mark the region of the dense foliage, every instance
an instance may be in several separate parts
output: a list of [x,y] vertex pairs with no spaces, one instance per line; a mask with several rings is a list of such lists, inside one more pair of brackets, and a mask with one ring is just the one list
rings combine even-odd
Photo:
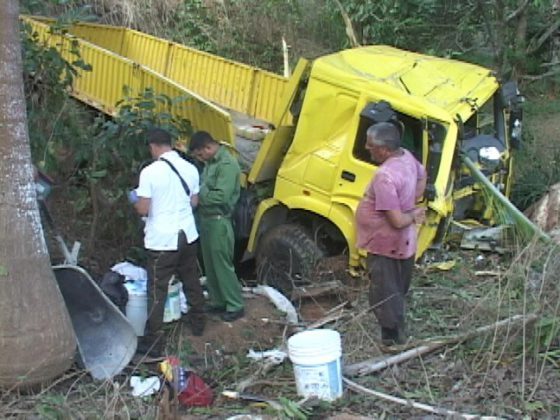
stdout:
[[[61,212],[74,220],[84,243],[90,254],[104,241],[124,244],[124,248],[139,243],[140,223],[126,200],[126,192],[135,185],[140,166],[150,158],[143,136],[144,131],[155,126],[166,128],[176,139],[190,134],[191,127],[188,121],[175,116],[172,110],[185,105],[185,98],[169,98],[163,95],[155,95],[150,89],[132,97],[124,86],[123,100],[117,104],[120,113],[114,118],[109,118],[81,105],[69,96],[74,78],[79,76],[79,71],[88,71],[91,67],[81,59],[76,42],[68,42],[66,53],[72,61],[65,60],[57,49],[41,41],[28,25],[23,24],[21,31],[23,43],[25,90],[32,155],[35,165],[55,179],[55,191],[60,190],[61,196],[53,205],[63,205],[66,210]],[[50,31],[57,34],[64,34],[73,19],[66,17],[51,24]]]

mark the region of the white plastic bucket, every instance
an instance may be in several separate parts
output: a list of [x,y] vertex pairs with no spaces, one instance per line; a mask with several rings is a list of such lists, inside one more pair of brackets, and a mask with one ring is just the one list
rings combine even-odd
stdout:
[[126,307],[126,316],[129,321],[133,327],[135,332],[137,336],[143,336],[147,319],[147,296],[146,292],[137,292],[139,291],[131,292],[129,289],[128,294],[128,301]]
[[326,401],[332,401],[342,396],[341,349],[341,340],[340,335],[337,331],[325,329],[317,329],[294,334],[288,341],[288,355],[294,366],[294,373],[298,395],[305,397],[315,396]]

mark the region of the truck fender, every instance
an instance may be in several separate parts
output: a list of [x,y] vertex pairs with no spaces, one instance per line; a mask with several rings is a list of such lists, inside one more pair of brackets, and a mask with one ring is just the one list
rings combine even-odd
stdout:
[[288,210],[281,202],[273,198],[269,198],[260,202],[258,206],[255,214],[247,248],[247,252],[254,253],[259,240],[262,235],[272,227],[282,224],[287,220]]
[[359,264],[359,256],[358,251],[355,246],[355,225],[353,212],[351,208],[343,204],[334,203],[330,206],[307,197],[293,197],[285,204],[273,198],[263,200],[259,205],[256,212],[247,249],[249,252],[254,253],[258,246],[258,243],[263,234],[273,227],[280,225],[286,222],[288,218],[288,214],[290,210],[302,210],[321,217],[333,223],[337,228],[344,238],[348,246],[349,252],[349,261],[350,265],[355,266]]

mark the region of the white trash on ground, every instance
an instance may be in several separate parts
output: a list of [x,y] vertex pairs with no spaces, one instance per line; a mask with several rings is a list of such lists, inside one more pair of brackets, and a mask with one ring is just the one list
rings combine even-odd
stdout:
[[131,376],[130,381],[130,385],[133,389],[132,390],[132,396],[137,397],[144,397],[152,395],[156,393],[160,390],[161,384],[160,380],[158,376],[153,376],[145,378],[138,376]]
[[298,324],[298,316],[295,308],[288,298],[274,288],[269,286],[264,285],[260,285],[251,289],[250,289],[252,293],[268,297],[270,301],[274,304],[277,309],[286,314],[286,319],[289,324]]
[[275,365],[280,364],[285,360],[288,355],[285,351],[279,349],[275,349],[264,351],[255,351],[252,349],[250,349],[246,357],[255,360],[265,360]]

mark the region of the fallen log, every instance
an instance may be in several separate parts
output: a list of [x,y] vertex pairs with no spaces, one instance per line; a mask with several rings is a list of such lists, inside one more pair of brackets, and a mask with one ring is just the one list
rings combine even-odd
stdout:
[[362,394],[379,398],[406,406],[411,407],[439,415],[452,418],[473,419],[496,420],[500,417],[474,415],[461,413],[456,411],[438,407],[431,406],[427,404],[412,401],[396,397],[367,388],[345,377],[342,378],[347,388]]
[[530,314],[528,315],[516,315],[489,325],[480,327],[472,331],[460,335],[452,336],[429,342],[425,344],[406,351],[399,354],[382,359],[377,358],[368,360],[350,365],[344,368],[344,374],[350,376],[363,376],[386,368],[391,366],[431,352],[446,345],[460,343],[476,336],[498,328],[501,328],[516,323],[521,323],[525,324],[537,320],[537,314]]

